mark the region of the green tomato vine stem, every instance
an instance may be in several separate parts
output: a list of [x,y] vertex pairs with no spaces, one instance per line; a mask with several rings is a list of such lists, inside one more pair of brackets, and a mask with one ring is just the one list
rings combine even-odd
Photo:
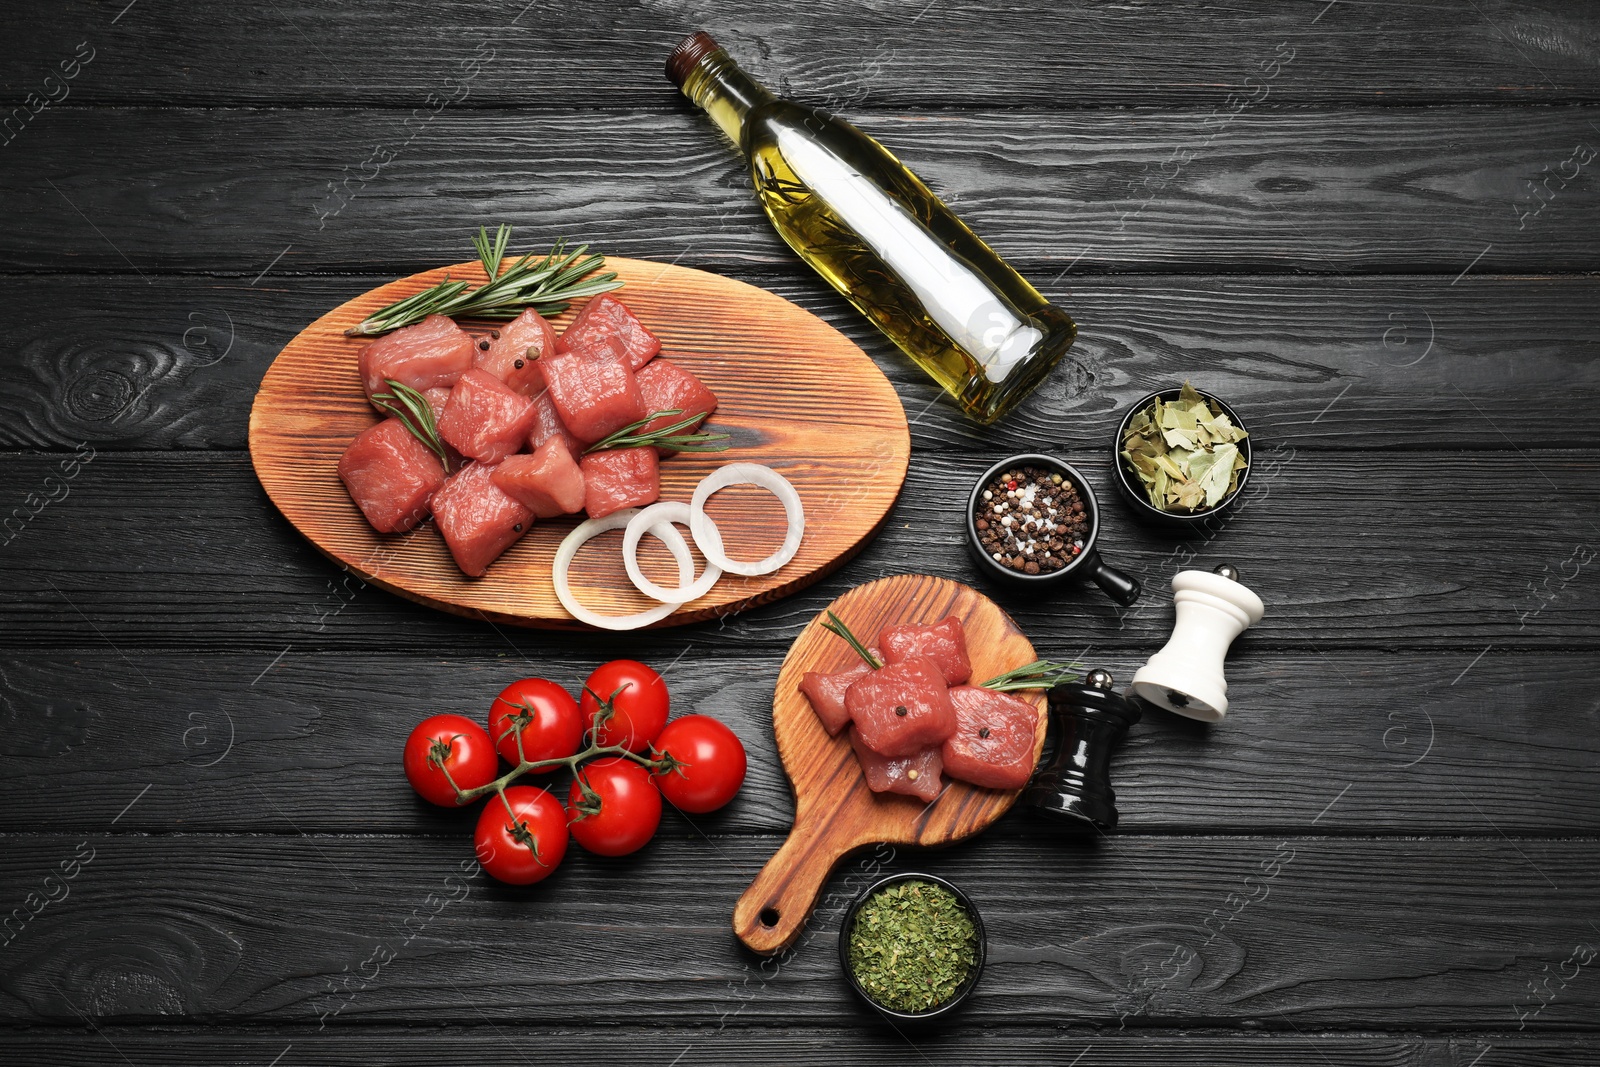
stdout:
[[599,810],[599,798],[580,772],[581,765],[600,756],[621,756],[642,765],[654,776],[677,772],[681,777],[684,763],[668,753],[657,753],[652,745],[650,756],[634,752],[623,744],[601,745],[595,741],[598,730],[615,715],[614,701],[632,683],[626,683],[606,698],[585,687],[599,704],[592,726],[584,735],[585,747],[570,756],[536,761],[527,758],[521,731],[533,718],[532,709],[525,704],[510,705],[519,709],[497,741],[510,734],[516,742],[518,762],[511,770],[482,786],[464,790],[456,783],[446,763],[450,750],[449,744],[436,742],[428,754],[429,762],[439,769],[455,792],[457,806],[465,806],[492,792],[497,794],[511,821],[510,833],[514,840],[528,848],[542,865],[536,839],[511,807],[505,789],[524,775],[563,766],[573,772],[585,802],[579,806],[576,818],[581,819]]
[[527,760],[523,752],[519,733],[518,738],[520,762],[502,776],[482,786],[466,790],[460,789],[449,776],[448,769],[441,766],[456,791],[458,805],[465,806],[492,792],[501,792],[525,774],[564,767],[576,773],[580,765],[592,759],[603,756],[623,756],[640,764],[655,774],[668,773],[681,765],[669,755],[656,758],[633,752],[623,745],[597,745],[593,743],[571,756],[537,761]]

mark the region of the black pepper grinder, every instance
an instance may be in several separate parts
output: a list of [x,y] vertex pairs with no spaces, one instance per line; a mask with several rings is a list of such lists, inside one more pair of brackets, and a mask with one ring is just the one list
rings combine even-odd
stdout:
[[1022,800],[1034,809],[1073,828],[1110,831],[1119,819],[1109,778],[1109,764],[1112,752],[1121,742],[1130,726],[1140,721],[1142,713],[1135,702],[1113,691],[1114,680],[1108,671],[1097,669],[1089,671],[1082,683],[1063,683],[1048,692],[1047,756],[1026,787]]

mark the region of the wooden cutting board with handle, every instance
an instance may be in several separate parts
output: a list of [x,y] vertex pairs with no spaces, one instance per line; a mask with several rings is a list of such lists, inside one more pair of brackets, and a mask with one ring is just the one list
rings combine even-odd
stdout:
[[[625,285],[615,292],[662,341],[662,354],[700,377],[719,397],[707,427],[733,436],[726,453],[674,455],[661,463],[661,499],[688,501],[700,479],[726,462],[755,462],[775,468],[796,487],[805,509],[806,532],[797,556],[778,571],[758,577],[723,576],[705,597],[680,607],[657,626],[703,621],[785,596],[821,578],[858,552],[882,526],[906,476],[911,445],[903,405],[882,372],[856,344],[819,318],[774,293],[719,275],[669,264],[608,257],[605,264]],[[358,353],[370,339],[347,338],[343,332],[379,308],[450,278],[482,283],[482,265],[472,262],[412,275],[364,293],[316,320],[284,348],[263,379],[250,416],[249,447],[256,473],[272,502],[317,549],[367,582],[443,611],[520,626],[583,628],[559,604],[551,577],[552,556],[578,518],[541,521],[477,579],[463,577],[431,521],[403,535],[379,535],[367,524],[337,476],[338,459],[354,436],[380,419],[363,395],[357,368]],[[759,560],[781,545],[786,527],[782,507],[762,491],[740,486],[715,495],[708,507],[733,558]],[[580,601],[603,614],[626,615],[655,605],[635,590],[622,567],[619,532],[593,541],[574,561],[569,580]],[[498,324],[463,320],[463,328],[484,336]],[[576,306],[553,321],[559,332],[578,310]],[[665,570],[651,577],[676,586]],[[655,546],[645,538],[646,559]]]
[[[1020,791],[1001,792],[952,781],[931,805],[904,795],[874,793],[869,789],[847,736],[830,737],[797,685],[808,670],[829,672],[848,668],[857,658],[846,642],[823,627],[824,611],[798,636],[781,667],[774,696],[773,721],[778,750],[795,795],[795,821],[788,838],[737,902],[732,926],[740,941],[759,954],[772,955],[788,947],[799,936],[830,874],[852,853],[875,845],[941,847],[972,836],[991,825],[1012,806]],[[952,614],[961,619],[967,635],[974,684],[1037,659],[1030,641],[999,606],[967,585],[938,577],[911,574],[888,577],[852,589],[829,606],[863,642],[872,645],[883,626],[899,623],[932,623]],[[1039,707],[1035,760],[1044,744],[1045,696],[1041,689],[1016,694]]]

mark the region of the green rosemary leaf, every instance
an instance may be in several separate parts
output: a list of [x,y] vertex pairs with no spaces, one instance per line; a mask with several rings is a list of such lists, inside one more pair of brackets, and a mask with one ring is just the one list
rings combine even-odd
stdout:
[[633,447],[652,446],[687,452],[719,452],[729,448],[730,435],[719,433],[679,433],[704,419],[705,415],[692,415],[669,425],[641,433],[642,428],[659,418],[682,414],[681,409],[664,409],[623,427],[586,449],[584,454]]
[[845,640],[869,667],[875,670],[881,668],[882,664],[859,640],[848,627],[830,608],[826,612],[827,620],[821,624],[826,629]]
[[558,240],[541,259],[529,253],[501,269],[513,228],[502,223],[492,239],[483,226],[472,241],[488,280],[474,289],[468,282],[446,278],[437,285],[382,308],[345,332],[347,336],[376,336],[417,323],[434,314],[472,317],[496,321],[511,320],[530,307],[548,318],[567,309],[573,301],[621,287],[614,271],[596,273],[605,263],[603,255],[585,255],[587,244],[567,252],[565,239]]
[[374,404],[388,414],[399,419],[414,436],[439,457],[447,473],[450,468],[448,453],[439,435],[431,407],[426,397],[414,389],[392,379],[385,379],[392,392],[375,394],[372,398]]
[[498,228],[495,240],[491,244],[485,228],[481,227],[479,234],[474,243],[489,281],[494,281],[500,269],[511,232],[511,227],[503,222]]
[[1006,672],[982,683],[981,687],[1000,692],[1007,692],[1038,688],[1049,688],[1061,683],[1075,680],[1083,665],[1076,663],[1064,664],[1046,660],[1038,660]]

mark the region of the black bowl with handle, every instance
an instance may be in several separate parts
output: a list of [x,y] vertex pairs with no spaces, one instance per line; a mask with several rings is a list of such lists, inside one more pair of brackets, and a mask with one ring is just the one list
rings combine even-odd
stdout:
[[[1014,588],[1046,592],[1091,580],[1124,607],[1133,604],[1141,594],[1141,584],[1130,575],[1109,565],[1101,558],[1097,545],[1101,522],[1101,513],[1094,492],[1081,472],[1058,458],[1043,454],[1019,454],[999,461],[983,473],[976,482],[969,497],[965,523],[967,544],[973,559],[983,573],[999,582]],[[1038,467],[1059,474],[1074,487],[1083,503],[1088,530],[1078,555],[1060,569],[1033,575],[1012,569],[995,559],[984,547],[976,525],[983,492],[998,475],[1010,468]]]

